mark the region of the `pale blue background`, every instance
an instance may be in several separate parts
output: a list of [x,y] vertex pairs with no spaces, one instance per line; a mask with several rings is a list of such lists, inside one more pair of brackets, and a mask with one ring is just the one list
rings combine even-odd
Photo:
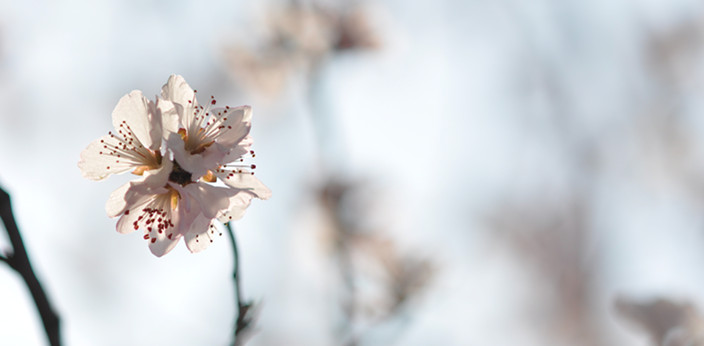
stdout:
[[[603,339],[614,345],[646,345],[646,338],[615,317],[611,300],[618,294],[646,297],[663,295],[704,303],[702,202],[694,190],[636,138],[637,126],[662,91],[646,66],[646,36],[653,32],[664,31],[687,19],[704,20],[704,7],[696,1],[446,1],[383,1],[372,4],[385,46],[376,53],[348,55],[331,63],[324,77],[336,123],[342,125],[347,150],[338,163],[348,175],[370,178],[384,206],[382,222],[401,245],[435,259],[439,269],[429,290],[410,307],[407,329],[395,342],[400,345],[550,345],[550,335],[524,311],[549,295],[519,257],[496,240],[481,218],[504,196],[522,196],[539,204],[580,181],[580,167],[574,165],[566,143],[599,142],[600,169],[589,197],[595,208],[593,238],[587,246],[599,268],[601,286],[595,288],[594,315],[603,322]],[[117,235],[102,206],[110,192],[130,177],[124,176],[97,183],[82,179],[76,163],[84,146],[110,129],[110,112],[119,98],[134,88],[154,96],[171,73],[182,74],[192,86],[228,105],[253,104],[257,175],[274,191],[271,201],[255,201],[237,228],[243,258],[244,295],[264,302],[252,345],[334,345],[335,268],[318,242],[319,214],[308,191],[321,178],[305,92],[294,86],[275,104],[241,92],[222,58],[222,48],[244,37],[266,7],[238,1],[1,1],[0,11],[0,183],[13,195],[16,214],[36,269],[62,316],[66,345],[224,345],[228,342],[232,318],[231,251],[225,237],[201,254],[191,255],[182,244],[163,259],[153,257],[139,234]],[[0,265],[0,345],[43,345],[45,338],[27,292],[17,275]],[[693,82],[666,106],[680,109],[688,124],[687,139],[694,150],[688,158],[696,173],[703,163],[702,70],[691,70]],[[562,110],[552,110],[545,78],[551,75],[566,101]],[[565,111],[576,133],[553,132],[551,117],[561,117]],[[383,329],[368,343],[387,345]],[[8,248],[7,238],[0,235],[0,248]]]

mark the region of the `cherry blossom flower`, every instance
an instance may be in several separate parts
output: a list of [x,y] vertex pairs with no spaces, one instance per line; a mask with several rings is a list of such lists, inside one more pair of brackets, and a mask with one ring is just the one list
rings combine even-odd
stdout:
[[81,154],[81,158],[78,164],[84,177],[93,180],[101,180],[112,174],[122,173],[131,170],[138,175],[142,175],[145,171],[159,168],[162,164],[162,154],[160,150],[162,142],[162,122],[161,115],[155,103],[145,98],[140,91],[135,90],[121,98],[112,113],[113,126],[116,132],[111,132],[91,143]]
[[101,180],[112,174],[129,171],[141,177],[122,186],[112,193],[106,205],[107,216],[119,218],[116,225],[117,231],[124,234],[141,229],[152,253],[160,257],[171,251],[182,237],[190,252],[198,252],[208,247],[212,242],[219,222],[229,222],[241,218],[253,198],[268,199],[272,193],[251,172],[256,166],[244,164],[244,159],[255,154],[250,149],[252,141],[249,131],[251,124],[251,110],[250,106],[210,108],[217,103],[212,97],[207,107],[199,106],[194,92],[181,76],[172,75],[162,89],[162,97],[153,102],[146,99],[140,91],[134,91],[122,98],[113,112],[113,123],[117,132],[110,132],[92,143],[83,151],[78,165],[85,177],[94,180]]
[[208,170],[212,169],[243,141],[248,134],[251,126],[251,107],[245,106],[233,108],[227,107],[211,108],[216,104],[216,100],[212,97],[205,107],[198,104],[196,93],[181,76],[172,75],[162,89],[162,99],[169,102],[162,102],[160,107],[164,115],[164,136],[177,162],[187,171],[198,177],[206,175]]

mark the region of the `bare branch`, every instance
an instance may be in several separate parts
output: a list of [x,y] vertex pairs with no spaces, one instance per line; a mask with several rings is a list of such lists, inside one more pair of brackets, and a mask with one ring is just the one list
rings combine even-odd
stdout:
[[37,278],[33,270],[30,262],[12,211],[10,196],[4,189],[0,188],[0,215],[7,231],[13,250],[12,256],[2,257],[2,260],[21,275],[29,289],[34,300],[42,320],[50,345],[55,346],[61,345],[60,336],[60,322],[57,314],[51,305],[47,296],[41,284]]

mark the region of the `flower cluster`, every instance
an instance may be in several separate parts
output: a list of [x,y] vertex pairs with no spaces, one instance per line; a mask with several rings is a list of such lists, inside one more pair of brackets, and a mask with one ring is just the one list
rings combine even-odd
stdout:
[[78,165],[84,177],[99,181],[110,175],[129,171],[141,177],[120,187],[111,194],[106,205],[107,216],[118,217],[117,232],[128,233],[141,229],[152,253],[160,257],[169,252],[182,237],[191,252],[199,252],[211,244],[217,222],[227,222],[241,218],[253,198],[268,199],[272,192],[252,175],[255,165],[244,164],[244,160],[254,156],[250,132],[252,111],[249,106],[234,107],[216,107],[216,101],[212,96],[204,107],[197,102],[196,93],[181,76],[172,75],[162,88],[161,96],[152,101],[143,96],[142,91],[133,91],[120,99],[112,114],[115,130],[93,142],[82,152]]

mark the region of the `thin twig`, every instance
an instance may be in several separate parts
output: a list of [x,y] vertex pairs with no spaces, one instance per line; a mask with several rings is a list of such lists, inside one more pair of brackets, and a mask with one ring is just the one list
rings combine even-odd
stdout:
[[12,211],[10,196],[4,189],[0,188],[0,216],[4,224],[10,240],[13,249],[13,253],[1,259],[21,275],[29,289],[41,317],[49,342],[51,346],[57,346],[61,345],[60,336],[60,322],[57,314],[50,303],[48,298],[41,284],[37,278],[33,270],[30,262]]
[[248,312],[253,305],[249,302],[245,302],[242,297],[240,281],[239,256],[232,223],[228,223],[226,224],[233,251],[234,262],[233,277],[235,284],[236,301],[237,305],[238,313],[235,325],[235,338],[233,344],[236,346],[244,344],[244,333],[250,326],[252,322],[251,316],[248,316]]

